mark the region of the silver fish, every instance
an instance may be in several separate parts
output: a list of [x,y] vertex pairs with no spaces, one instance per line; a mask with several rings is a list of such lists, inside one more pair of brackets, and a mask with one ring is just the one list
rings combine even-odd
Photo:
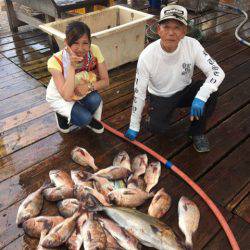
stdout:
[[76,221],[80,214],[80,212],[78,212],[73,215],[73,216],[66,219],[62,222],[53,228],[51,230],[44,238],[41,243],[42,246],[45,247],[49,248],[58,247],[65,243],[69,238],[72,234],[74,230],[76,225]]
[[146,170],[144,177],[144,179],[146,183],[147,187],[146,188],[146,192],[150,192],[150,191],[158,182],[159,178],[161,174],[161,166],[160,162],[154,162],[150,163]]
[[192,236],[198,228],[200,218],[200,214],[199,210],[197,206],[194,202],[183,196],[179,201],[178,206],[179,226],[179,227],[184,234],[186,239],[185,243],[188,247],[192,248],[193,243],[192,242]]
[[142,205],[145,201],[146,200],[154,196],[154,193],[148,193],[137,188],[121,188],[123,189],[118,189],[111,192],[108,195],[110,201],[119,206],[130,207],[136,207]]
[[171,197],[164,191],[164,187],[157,192],[152,200],[150,205],[148,209],[148,214],[159,219],[160,218],[168,211],[171,205]]
[[89,166],[95,171],[99,170],[98,169],[98,168],[95,164],[94,159],[86,149],[82,148],[77,146],[77,147],[74,148],[71,153],[72,160],[79,164],[83,166]]
[[106,246],[105,250],[122,250],[125,248],[120,247],[115,238],[105,229],[104,230],[107,240]]
[[123,151],[119,152],[116,156],[113,161],[113,166],[118,166],[126,168],[131,171],[130,157],[129,156],[127,152],[126,151]]
[[43,198],[42,191],[52,184],[47,184],[44,184],[36,191],[28,195],[25,199],[21,204],[18,209],[16,220],[16,224],[19,226],[25,221],[33,217],[35,217],[41,212],[43,205]]
[[22,224],[22,226],[24,230],[25,233],[31,237],[38,238],[40,238],[41,232],[45,229],[47,224],[52,224],[51,227],[52,228],[54,227],[63,221],[64,221],[64,218],[60,216],[37,216],[39,217],[31,218],[29,219]]
[[56,187],[48,188],[43,191],[43,195],[46,200],[51,201],[57,201],[65,199],[72,198],[73,196],[73,188],[70,188],[66,186],[58,186],[60,187]]
[[133,175],[136,177],[144,174],[146,170],[148,162],[148,158],[146,154],[143,154],[139,155],[134,158],[132,163],[132,167]]
[[78,211],[80,207],[80,204],[78,200],[76,199],[66,199],[57,203],[59,212],[62,216],[67,217],[71,217],[74,213]]
[[57,187],[64,186],[69,188],[73,188],[74,184],[72,180],[68,174],[65,171],[61,170],[52,170],[49,172],[49,176],[52,183]]
[[104,177],[110,180],[115,180],[127,178],[131,172],[131,171],[126,168],[117,166],[110,166],[110,167],[103,169],[102,169],[95,173],[95,175],[99,176]]
[[140,246],[138,241],[135,237],[125,230],[118,225],[118,224],[111,220],[107,218],[102,217],[98,217],[98,219],[103,227],[116,239],[118,243],[123,249],[130,250],[138,250]]
[[183,249],[171,228],[166,225],[162,222],[155,218],[140,212],[134,209],[125,208],[121,207],[105,207],[93,196],[89,195],[86,199],[88,199],[88,205],[86,209],[94,211],[103,211],[113,220],[133,235],[144,245],[155,248],[161,250],[176,250]]
[[126,185],[124,181],[122,180],[117,180],[113,181],[114,185],[114,189],[126,188]]

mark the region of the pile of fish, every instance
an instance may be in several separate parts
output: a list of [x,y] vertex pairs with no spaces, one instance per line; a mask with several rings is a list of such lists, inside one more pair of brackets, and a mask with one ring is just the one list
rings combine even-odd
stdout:
[[[141,244],[158,249],[184,249],[192,246],[192,236],[198,227],[200,216],[199,210],[195,203],[183,196],[178,202],[179,226],[186,238],[185,243],[179,240],[171,228],[159,220],[167,212],[171,205],[171,198],[162,188],[155,193],[150,191],[157,185],[161,172],[161,162],[154,162],[148,163],[148,158],[146,154],[136,156],[130,164],[130,156],[124,151],[120,152],[114,159],[112,166],[100,170],[95,164],[94,159],[85,148],[75,147],[71,153],[72,159],[83,167],[79,170],[71,170],[71,176],[62,170],[53,170],[49,171],[50,182],[45,184],[26,198],[19,207],[16,220],[17,225],[23,228],[26,234],[31,237],[40,238],[37,249],[60,249],[61,246],[65,246],[69,249],[79,249],[83,246],[86,250],[99,250],[103,249],[112,250],[126,249],[131,250],[141,249]],[[44,199],[56,203],[60,216],[46,216],[40,215]],[[147,214],[137,211],[136,207],[140,206],[147,200],[152,198]],[[92,167],[94,174],[83,170],[85,166]]]

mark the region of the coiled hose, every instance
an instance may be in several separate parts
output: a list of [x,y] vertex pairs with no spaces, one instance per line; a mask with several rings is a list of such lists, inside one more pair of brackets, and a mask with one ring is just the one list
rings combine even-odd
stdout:
[[174,165],[169,161],[154,151],[143,144],[137,141],[132,141],[127,138],[120,132],[106,124],[107,123],[102,122],[103,125],[105,129],[121,138],[126,140],[147,152],[166,166],[166,168],[170,169],[174,172],[180,177],[200,195],[204,201],[210,208],[214,214],[221,225],[226,234],[229,241],[233,250],[238,250],[240,249],[238,244],[233,233],[230,228],[227,222],[219,210],[214,203],[204,191],[182,171],[176,166]]
[[[225,11],[227,10],[237,12],[235,13],[242,15],[242,13],[245,17],[245,18],[237,27],[235,31],[235,37],[239,40],[241,44],[248,46],[250,46],[250,42],[247,41],[243,39],[239,36],[239,32],[240,30],[248,20],[248,15],[246,11],[242,10],[238,7],[235,7],[231,5],[227,4],[219,4],[218,6],[218,10],[221,11]],[[239,2],[238,0],[237,2]]]

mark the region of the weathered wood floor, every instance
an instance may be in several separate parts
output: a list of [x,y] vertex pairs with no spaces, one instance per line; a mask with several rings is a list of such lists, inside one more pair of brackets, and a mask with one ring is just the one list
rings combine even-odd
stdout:
[[[16,227],[15,222],[16,213],[21,201],[31,192],[37,189],[48,177],[48,173],[51,169],[58,168],[68,170],[79,167],[70,160],[70,151],[76,145],[84,147],[95,157],[98,166],[107,166],[111,164],[114,157],[120,150],[126,150],[133,157],[140,152],[137,148],[107,132],[97,135],[86,129],[75,130],[69,134],[63,135],[57,131],[54,116],[45,101],[45,89],[40,83],[48,83],[49,75],[46,69],[46,61],[51,54],[45,34],[38,30],[22,31],[13,35],[5,29],[0,32],[0,191],[0,249],[16,250],[23,249],[35,249],[37,241],[24,236],[23,230]],[[226,78],[219,90],[219,96],[217,108],[213,116],[209,121],[207,127],[207,134],[211,144],[211,152],[206,154],[197,154],[187,139],[186,134],[189,122],[187,109],[177,110],[172,123],[172,129],[167,137],[154,136],[143,129],[139,136],[139,140],[172,161],[200,185],[215,202],[224,214],[236,237],[242,249],[250,249],[249,241],[250,235],[249,227],[250,217],[249,181],[250,171],[250,141],[249,137],[250,127],[250,49],[242,45],[235,39],[234,34],[235,27],[241,22],[242,18],[236,15],[212,11],[199,15],[192,16],[207,38],[203,43],[207,50],[219,63],[226,73]],[[201,212],[201,219],[199,228],[194,237],[194,249],[230,249],[226,236],[210,210],[197,194],[173,173],[162,168],[162,174],[157,189],[163,187],[171,195],[173,202],[171,209],[163,220],[182,236],[177,224],[177,203],[181,195],[186,195],[197,203]],[[110,72],[111,84],[110,88],[102,93],[105,105],[103,115],[104,122],[123,132],[128,126],[130,116],[136,63],[131,63]],[[43,214],[53,214],[58,213],[53,205],[46,203]],[[244,28],[242,35],[249,38],[250,34],[250,27],[249,22]],[[194,79],[199,79],[204,76],[196,69]],[[146,211],[146,204],[141,210]]]

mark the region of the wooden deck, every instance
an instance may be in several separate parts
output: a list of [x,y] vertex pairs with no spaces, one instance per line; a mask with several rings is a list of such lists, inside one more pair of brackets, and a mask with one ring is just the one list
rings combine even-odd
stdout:
[[[70,160],[70,150],[77,145],[84,147],[95,157],[98,166],[109,166],[112,162],[115,155],[121,150],[126,150],[132,157],[140,152],[137,148],[107,132],[97,135],[86,129],[79,129],[65,135],[58,132],[53,114],[45,100],[45,89],[41,83],[47,84],[49,77],[46,67],[46,61],[51,54],[46,36],[42,31],[25,29],[14,35],[9,32],[6,23],[2,22],[3,29],[0,33],[0,188],[0,249],[12,250],[27,249],[36,249],[37,241],[24,236],[23,230],[16,227],[15,222],[16,213],[21,201],[31,192],[35,191],[48,177],[48,173],[51,169],[58,168],[68,170],[79,167]],[[208,121],[207,134],[211,144],[211,152],[206,154],[197,154],[186,136],[189,121],[187,109],[181,109],[176,112],[171,126],[171,131],[167,137],[154,136],[143,129],[138,139],[145,144],[172,161],[200,185],[215,202],[225,216],[239,243],[241,248],[245,250],[250,249],[249,241],[250,235],[249,225],[250,219],[249,179],[250,173],[250,141],[249,137],[250,127],[250,49],[240,44],[234,37],[234,30],[243,18],[236,15],[212,11],[202,14],[192,16],[207,38],[203,43],[209,53],[213,56],[226,72],[226,77],[219,90],[218,104],[213,117]],[[163,187],[171,195],[173,202],[171,209],[163,220],[182,236],[177,224],[177,203],[181,195],[185,195],[196,202],[201,212],[201,219],[198,231],[194,237],[194,249],[230,249],[227,238],[209,208],[193,190],[174,174],[163,167],[161,177],[157,189]],[[128,127],[130,116],[136,63],[131,63],[110,72],[111,84],[109,89],[102,92],[104,103],[103,119],[108,124],[121,131],[125,131]],[[43,214],[57,214],[56,209],[54,205],[46,203]],[[244,26],[242,36],[250,38],[250,23]],[[202,79],[203,75],[196,69],[194,79]],[[140,209],[146,211],[146,205]]]

